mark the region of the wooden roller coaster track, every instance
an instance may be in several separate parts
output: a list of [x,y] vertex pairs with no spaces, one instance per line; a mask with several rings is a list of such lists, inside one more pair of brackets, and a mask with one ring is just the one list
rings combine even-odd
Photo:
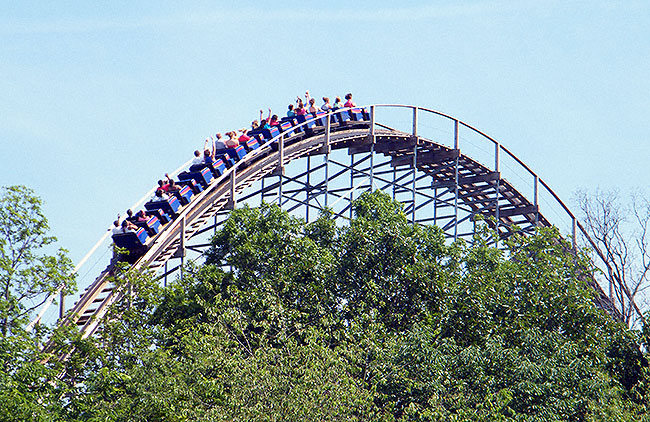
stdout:
[[[279,176],[280,182],[260,188],[262,196],[273,189],[279,189],[282,197],[283,180],[296,182],[301,175],[285,175],[286,165],[299,158],[323,156],[326,161],[333,151],[347,151],[353,161],[340,172],[350,171],[371,181],[363,188],[400,189],[409,191],[413,200],[405,200],[405,211],[416,224],[438,224],[450,237],[457,238],[461,224],[471,224],[474,216],[482,214],[502,238],[509,236],[515,229],[530,233],[537,227],[553,225],[539,210],[538,190],[543,187],[556,199],[572,221],[572,238],[575,243],[576,230],[583,229],[562,201],[520,160],[493,139],[456,119],[432,110],[400,105],[375,105],[367,108],[368,116],[365,120],[349,122],[343,125],[334,124],[329,114],[325,124],[310,131],[283,133],[248,154],[211,183],[180,210],[178,217],[164,226],[158,235],[149,240],[146,251],[131,267],[134,271],[147,269],[160,272],[169,260],[184,256],[187,242],[194,237],[206,231],[204,227],[220,212],[233,209],[248,187],[270,176]],[[84,338],[93,335],[100,325],[109,308],[125,294],[124,289],[113,284],[114,259],[100,274],[59,323],[78,326]],[[495,145],[495,164],[491,168],[462,153],[459,144],[460,127],[476,132]],[[418,115],[423,112],[432,113],[453,121],[454,138],[451,146],[418,136]],[[521,194],[499,171],[499,154],[507,154],[534,178],[534,194],[530,199]],[[378,107],[399,107],[413,109],[412,131],[407,132],[396,130],[374,121]],[[325,201],[316,208],[327,206],[327,194],[339,199],[345,196],[327,183],[335,176],[326,173],[325,178],[317,183],[302,183],[297,190],[305,189],[314,196],[325,195]],[[596,304],[616,317],[617,311],[596,281],[590,277],[589,282],[597,292]],[[418,216],[418,211],[431,204],[447,213],[426,217]],[[365,167],[355,167],[354,156],[367,158]],[[395,175],[398,170],[413,175],[410,179]],[[341,216],[351,208],[349,206],[335,214]],[[372,160],[381,156],[381,165]],[[306,207],[315,207],[308,199]],[[310,120],[299,126],[306,128]],[[392,171],[392,179],[386,175]],[[424,183],[427,189],[419,188]]]

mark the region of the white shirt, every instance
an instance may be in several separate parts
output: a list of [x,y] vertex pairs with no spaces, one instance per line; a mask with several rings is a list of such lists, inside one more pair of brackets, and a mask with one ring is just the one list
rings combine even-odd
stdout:
[[159,201],[166,200],[170,197],[165,193],[163,192],[161,196],[158,196],[155,192],[154,194],[151,198],[151,201],[155,201],[153,202]]
[[135,230],[129,227],[126,227],[124,230],[121,226],[119,227],[114,227],[112,230],[112,234],[118,234],[131,233],[135,233]]

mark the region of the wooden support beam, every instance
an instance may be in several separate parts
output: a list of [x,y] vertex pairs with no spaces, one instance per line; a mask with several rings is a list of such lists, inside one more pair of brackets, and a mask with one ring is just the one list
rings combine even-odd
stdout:
[[459,177],[458,182],[458,186],[463,186],[472,185],[476,183],[487,182],[492,182],[497,180],[501,177],[499,172],[490,172],[474,176],[467,176]]
[[[464,190],[478,189],[480,186],[471,186],[476,183],[487,182],[494,182],[500,178],[500,174],[497,172],[489,172],[484,174],[473,176],[460,176],[458,179],[458,184]],[[454,180],[450,180],[446,178],[442,180],[439,175],[434,182],[432,186],[437,188],[442,187],[451,187],[455,186]]]
[[[534,205],[529,205],[525,206],[510,208],[499,208],[499,218],[506,218],[511,217],[517,215],[522,215],[533,214],[538,212],[538,206]],[[492,207],[481,210],[481,213],[487,215],[492,215],[495,213],[495,209],[496,208]]]
[[399,140],[387,141],[377,137],[374,150],[377,153],[387,153],[395,151],[406,150],[412,150],[417,143],[417,139],[406,136],[403,140]]
[[[399,140],[387,140],[377,136],[374,150],[377,153],[388,153],[396,151],[405,151],[412,150],[416,143],[416,139],[410,139],[408,135]],[[367,138],[364,140],[357,140],[354,144],[349,146],[348,154],[350,155],[370,152],[372,143]]]
[[[460,151],[452,149],[453,150],[444,150],[428,151],[422,152],[418,151],[417,162],[417,166],[431,164],[437,164],[449,161],[454,160],[460,156]],[[391,166],[394,167],[409,165],[412,167],[413,159],[413,154],[394,157],[391,161]]]

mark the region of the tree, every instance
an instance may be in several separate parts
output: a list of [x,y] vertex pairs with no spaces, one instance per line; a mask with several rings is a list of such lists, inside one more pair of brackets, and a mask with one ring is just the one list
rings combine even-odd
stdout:
[[216,235],[204,265],[189,268],[182,280],[162,289],[149,282],[129,281],[139,293],[136,299],[118,306],[119,317],[106,324],[97,345],[81,349],[75,358],[88,361],[79,377],[79,393],[70,396],[68,420],[270,420],[472,421],[477,420],[639,420],[647,411],[645,363],[633,333],[594,306],[592,289],[581,281],[583,272],[591,270],[587,257],[572,254],[555,229],[543,229],[531,236],[513,235],[502,250],[490,246],[491,232],[478,233],[472,244],[447,242],[439,228],[410,225],[400,206],[383,193],[364,193],[354,204],[355,215],[348,225],[338,226],[326,212],[310,225],[271,205],[236,209]]
[[[64,369],[63,364],[42,351],[40,340],[53,332],[45,327],[28,333],[24,326],[30,316],[30,312],[36,308],[63,284],[63,292],[70,292],[74,287],[74,279],[71,275],[72,265],[63,249],[54,250],[54,255],[48,255],[56,239],[48,234],[48,223],[41,209],[41,202],[31,189],[21,186],[3,187],[0,196],[0,413],[3,421],[45,421],[60,420],[65,408],[64,398],[74,386],[58,378]],[[57,338],[75,338],[67,335],[65,326],[56,333]]]
[[594,260],[601,263],[602,273],[609,287],[610,300],[615,304],[628,325],[635,325],[639,320],[643,322],[643,315],[647,308],[643,295],[650,286],[650,201],[640,194],[632,194],[627,204],[622,200],[618,191],[596,191],[592,193],[581,191],[576,193],[576,200],[582,213],[583,226],[592,242],[585,242],[586,247],[592,249]]
[[64,249],[58,249],[53,256],[42,252],[57,239],[48,235],[48,222],[41,209],[41,201],[30,188],[22,186],[2,187],[0,198],[0,335],[5,336],[23,328],[24,323],[32,311],[38,307],[62,285],[65,293],[70,293],[74,288],[74,283],[71,275],[73,266]]

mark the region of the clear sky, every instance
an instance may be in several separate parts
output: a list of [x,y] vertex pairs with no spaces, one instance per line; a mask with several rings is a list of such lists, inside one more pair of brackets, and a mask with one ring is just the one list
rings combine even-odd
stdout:
[[436,109],[459,118],[492,136],[520,157],[568,203],[577,188],[647,187],[650,173],[650,2],[644,1],[368,1],[279,2],[197,1],[59,1],[53,2],[0,0],[0,185],[25,184],[43,198],[53,232],[76,262],[101,237],[112,220],[149,190],[158,178],[185,162],[208,135],[246,126],[264,107],[282,113],[295,96],[308,89],[316,96],[353,93],[358,104],[403,103]]

